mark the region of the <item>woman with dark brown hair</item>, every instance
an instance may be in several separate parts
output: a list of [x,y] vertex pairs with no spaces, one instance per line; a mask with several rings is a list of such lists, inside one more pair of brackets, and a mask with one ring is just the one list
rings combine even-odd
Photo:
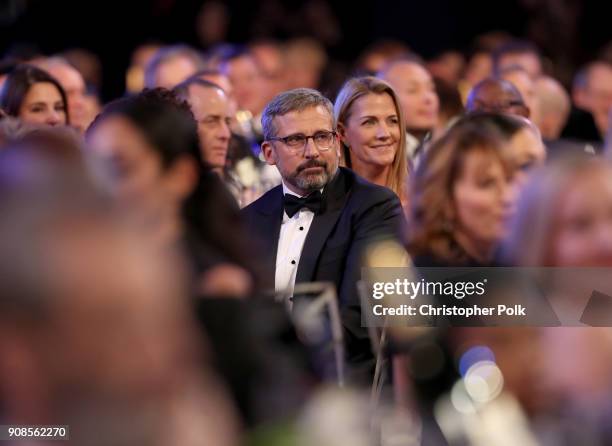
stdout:
[[472,122],[472,118],[468,117],[461,120],[433,145],[413,176],[408,241],[409,251],[417,266],[441,266],[486,265],[491,264],[498,244],[506,234],[507,223],[513,212],[515,200],[512,166],[508,159],[505,140],[495,126]]
[[9,73],[0,93],[0,106],[7,115],[15,117],[25,123],[55,126],[56,125],[68,125],[70,122],[67,107],[67,100],[65,92],[57,80],[45,71],[30,65],[19,65]]

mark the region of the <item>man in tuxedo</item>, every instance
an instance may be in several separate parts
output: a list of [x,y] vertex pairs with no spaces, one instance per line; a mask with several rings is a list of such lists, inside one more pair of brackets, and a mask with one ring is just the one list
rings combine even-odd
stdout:
[[369,183],[350,170],[339,167],[340,145],[337,137],[331,102],[316,90],[301,88],[279,94],[266,107],[261,118],[265,141],[262,145],[262,151],[268,163],[277,167],[282,177],[282,183],[243,210],[249,230],[263,242],[262,261],[268,262],[274,274],[275,290],[292,296],[295,284],[300,282],[329,281],[334,283],[337,289],[349,363],[371,362],[372,356],[366,329],[361,327],[360,303],[356,285],[360,277],[364,251],[370,243],[379,239],[398,236],[402,225],[402,212],[398,197],[389,189]]

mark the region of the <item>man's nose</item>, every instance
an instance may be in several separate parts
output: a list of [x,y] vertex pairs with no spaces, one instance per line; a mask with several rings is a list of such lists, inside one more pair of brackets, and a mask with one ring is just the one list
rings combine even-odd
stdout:
[[219,130],[218,137],[220,139],[224,140],[228,140],[231,136],[231,131],[228,123],[224,122],[222,122]]
[[317,147],[314,141],[314,138],[311,137],[307,138],[307,139],[305,143],[304,150],[304,157],[307,158],[315,158],[319,156],[319,152]]

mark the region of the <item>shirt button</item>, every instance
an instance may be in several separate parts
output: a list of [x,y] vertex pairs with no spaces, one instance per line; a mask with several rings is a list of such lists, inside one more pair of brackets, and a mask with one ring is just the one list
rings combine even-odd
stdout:
[[295,265],[296,263],[295,259],[294,261],[293,259],[291,262],[292,265]]
[[299,226],[299,230],[302,231],[305,229],[301,226],[300,228]]

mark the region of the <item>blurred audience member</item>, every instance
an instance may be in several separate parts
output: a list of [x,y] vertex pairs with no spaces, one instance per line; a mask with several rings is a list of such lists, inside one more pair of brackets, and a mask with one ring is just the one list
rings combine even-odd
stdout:
[[148,88],[162,87],[170,89],[182,82],[200,70],[205,69],[205,62],[203,56],[196,50],[186,45],[175,45],[173,46],[161,47],[150,60],[145,69],[144,78],[144,86]]
[[581,266],[585,267],[612,266],[612,166],[606,161],[596,158],[578,158],[568,157],[553,163],[533,177],[525,193],[521,197],[511,233],[505,247],[505,254],[510,264],[526,266]]
[[449,84],[442,80],[434,77],[434,82],[436,87],[436,91],[439,99],[439,103],[438,122],[432,138],[436,139],[439,137],[464,114],[464,107],[462,101],[461,96],[457,87]]
[[334,115],[338,128],[338,133],[344,149],[343,160],[345,165],[372,183],[387,187],[397,194],[403,206],[407,207],[407,167],[404,119],[399,99],[392,87],[386,82],[374,77],[369,76],[349,79],[342,88],[334,104]]
[[538,129],[531,121],[524,117],[509,114],[489,113],[483,112],[470,115],[468,119],[473,125],[493,128],[503,140],[503,150],[512,170],[513,183],[520,187],[523,186],[536,167],[543,165],[547,156],[547,152]]
[[513,65],[500,70],[499,74],[499,78],[503,79],[512,83],[517,88],[520,93],[522,98],[529,110],[529,118],[538,128],[540,124],[540,114],[539,103],[535,87],[535,83],[533,79],[524,68],[519,65]]
[[280,178],[277,170],[263,162],[255,154],[259,150],[254,150],[248,140],[240,134],[240,129],[236,130],[237,124],[236,113],[237,107],[232,86],[227,77],[217,70],[210,69],[199,72],[184,83],[193,83],[195,79],[199,79],[211,82],[223,89],[228,102],[230,117],[229,125],[231,132],[225,165],[224,176],[228,186],[241,207],[245,206],[256,199],[266,191],[279,184]]
[[[503,250],[505,260],[511,265],[534,267],[566,267],[571,281],[581,281],[581,274],[591,275],[594,267],[607,268],[612,267],[612,165],[602,159],[565,157],[548,165],[533,178],[519,201],[518,210]],[[612,338],[609,327],[595,328],[562,327],[543,329],[543,356],[547,386],[555,389],[564,404],[555,411],[558,422],[552,428],[560,431],[566,421],[581,420],[573,427],[586,438],[592,438],[592,444],[610,444],[607,416],[609,412],[612,387],[608,378],[612,372]],[[562,323],[576,325],[580,314],[586,314],[585,308],[589,303],[589,296],[570,292],[573,283],[558,291],[556,295],[547,294],[547,298]],[[585,284],[589,292],[595,286],[591,280]],[[568,418],[559,420],[560,416]]]
[[501,45],[494,50],[492,54],[493,68],[493,72],[498,75],[504,70],[512,66],[517,65],[523,68],[534,80],[543,73],[541,57],[539,50],[534,44],[528,41],[520,40],[511,40]]
[[10,60],[0,60],[0,92],[9,73],[18,65],[17,63]]
[[500,113],[509,113],[528,118],[530,114],[530,110],[525,103],[518,89],[510,82],[502,79],[492,78],[487,78],[476,85],[470,92],[467,99],[466,110],[469,113],[480,111]]
[[384,68],[389,62],[396,59],[410,56],[411,52],[410,48],[402,42],[394,40],[381,40],[371,44],[365,48],[358,58],[356,65],[356,70],[361,73],[370,75],[374,75]]
[[608,116],[612,107],[612,64],[604,61],[596,61],[587,65],[578,71],[574,79],[572,90],[572,99],[575,106],[591,113],[593,117],[599,133],[600,139],[603,139],[606,134],[608,127]]
[[[78,163],[58,154],[53,141],[47,149],[43,137],[34,142],[23,141],[0,153],[0,208],[4,216],[0,224],[0,237],[3,248],[0,258],[0,281],[4,296],[0,300],[0,420],[12,424],[57,424],[70,426],[70,441],[93,446],[108,444],[127,445],[135,443],[154,446],[178,440],[183,444],[201,444],[197,438],[214,439],[215,444],[234,445],[237,440],[236,422],[233,411],[219,383],[202,366],[202,346],[199,342],[194,322],[190,317],[182,264],[177,257],[163,255],[142,238],[135,229],[124,224],[107,201],[92,185]],[[80,151],[64,142],[62,147],[76,156]],[[89,261],[83,262],[83,255],[97,253]]]
[[198,126],[198,133],[203,160],[222,178],[224,178],[229,141],[231,135],[230,126],[232,117],[228,97],[222,88],[211,82],[196,78],[191,78],[176,86],[173,90],[180,98],[188,102]]
[[414,174],[411,186],[411,212],[409,220],[408,246],[415,265],[424,267],[439,266],[483,265],[493,264],[496,249],[507,233],[507,223],[514,210],[515,194],[512,178],[512,167],[503,149],[504,145],[499,133],[489,126],[478,125],[466,117],[459,121],[440,139],[433,144]]
[[66,61],[80,73],[86,85],[88,90],[92,90],[99,91],[102,87],[102,64],[100,58],[94,53],[88,50],[81,48],[74,48],[61,52],[58,56]]
[[161,47],[161,45],[153,43],[149,43],[138,46],[132,53],[129,67],[126,72],[126,81],[125,79],[127,93],[138,93],[145,87],[145,70],[150,61]]
[[226,265],[236,266],[230,280],[216,281],[218,288],[206,292],[221,295],[247,296],[252,292],[257,280],[256,267],[250,267],[249,242],[244,238],[238,218],[238,210],[221,181],[204,162],[200,148],[197,124],[187,103],[178,99],[172,92],[163,89],[146,90],[135,96],[115,101],[107,105],[88,130],[86,135],[95,159],[101,163],[100,179],[117,199],[124,209],[144,224],[154,244],[171,249],[181,246],[186,249],[197,274],[194,292],[199,292],[211,282],[210,274],[220,267],[218,279],[228,278]]
[[554,78],[545,75],[538,78],[535,82],[535,87],[540,109],[540,118],[538,126],[542,134],[543,140],[555,140],[559,139],[561,132],[567,121],[570,110],[570,98],[564,87]]
[[391,61],[376,75],[386,81],[394,88],[400,100],[405,121],[406,131],[407,155],[411,161],[417,156],[427,138],[429,138],[437,123],[439,107],[439,101],[436,91],[434,82],[430,74],[418,60],[413,58],[405,58]]
[[426,65],[427,69],[435,79],[437,78],[443,81],[450,86],[457,88],[459,82],[463,76],[466,65],[465,57],[459,51],[453,50],[447,50],[442,52],[435,57],[427,61]]
[[[255,59],[265,81],[267,91],[264,96],[273,97],[287,89],[288,83],[287,71],[286,70],[288,65],[284,48],[277,41],[264,41],[255,41],[249,45],[249,50]],[[305,59],[301,61],[305,66]]]
[[246,137],[254,142],[261,143],[263,135],[261,125],[261,114],[265,105],[271,98],[267,96],[266,81],[252,53],[243,47],[234,47],[224,54],[220,64],[221,71],[230,79],[239,108],[238,120]]
[[459,84],[459,89],[463,103],[466,103],[468,94],[473,88],[476,85],[485,79],[493,75],[493,64],[490,50],[478,49],[472,53],[468,59],[463,77]]
[[83,133],[96,116],[90,114],[86,102],[86,89],[84,80],[80,73],[66,61],[58,57],[51,57],[53,58],[43,59],[35,65],[46,71],[54,77],[62,86],[66,94],[71,125],[81,133]]
[[323,72],[328,62],[328,58],[324,47],[317,40],[310,38],[296,38],[287,42],[285,46],[287,78],[287,89],[298,88],[319,88]]
[[70,124],[69,113],[66,94],[58,81],[45,71],[30,65],[20,65],[10,72],[0,94],[0,106],[7,115],[18,118],[25,123],[50,125],[50,126]]

